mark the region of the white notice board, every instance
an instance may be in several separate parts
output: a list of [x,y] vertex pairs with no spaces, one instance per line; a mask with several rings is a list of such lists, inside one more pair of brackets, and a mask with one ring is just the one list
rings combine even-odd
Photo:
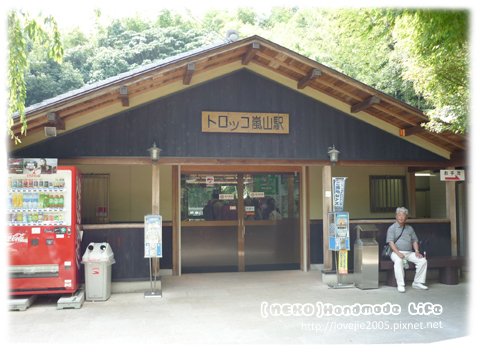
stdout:
[[144,219],[145,219],[144,238],[144,247],[145,251],[144,258],[162,258],[162,215],[146,215]]

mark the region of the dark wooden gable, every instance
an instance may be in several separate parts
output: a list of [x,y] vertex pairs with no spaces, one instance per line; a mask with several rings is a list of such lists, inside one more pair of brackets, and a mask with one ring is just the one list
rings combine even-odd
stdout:
[[[152,102],[120,113],[85,127],[16,151],[12,155],[18,157],[50,157],[65,158],[99,156],[147,156],[147,149],[155,141],[162,150],[162,157],[192,157],[314,160],[327,160],[328,147],[334,144],[341,152],[341,159],[364,161],[376,160],[391,161],[441,161],[445,159],[433,153],[399,138],[271,80],[258,75],[248,70],[244,69],[164,97]],[[286,135],[201,133],[201,111],[220,111],[289,113],[290,119],[290,133]]]

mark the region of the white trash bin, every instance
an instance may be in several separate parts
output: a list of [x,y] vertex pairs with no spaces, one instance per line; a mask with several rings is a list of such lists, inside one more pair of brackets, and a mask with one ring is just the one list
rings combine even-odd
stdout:
[[82,262],[85,267],[85,283],[86,301],[103,301],[108,300],[111,294],[111,265],[115,263],[113,251],[108,243],[104,242],[105,243],[90,243],[87,248],[82,258]]

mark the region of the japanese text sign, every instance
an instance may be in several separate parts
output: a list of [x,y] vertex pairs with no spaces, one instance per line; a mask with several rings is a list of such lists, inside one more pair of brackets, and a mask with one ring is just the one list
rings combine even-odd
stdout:
[[440,174],[441,181],[465,181],[465,171],[463,170],[442,170],[441,169]]
[[144,233],[144,250],[145,248],[144,257],[147,258],[162,258],[162,217],[159,215],[146,215],[144,219],[145,232]]
[[255,113],[233,112],[214,112],[202,111],[202,132],[240,133],[278,134],[289,134],[289,114],[281,113]]

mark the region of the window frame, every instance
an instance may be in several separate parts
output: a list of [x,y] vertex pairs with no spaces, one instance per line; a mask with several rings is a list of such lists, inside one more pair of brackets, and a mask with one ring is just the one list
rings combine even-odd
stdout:
[[[369,178],[370,204],[370,209],[371,213],[379,213],[394,212],[399,207],[408,207],[407,187],[406,176],[402,175],[370,175]],[[400,181],[400,185],[396,184],[395,181]]]

